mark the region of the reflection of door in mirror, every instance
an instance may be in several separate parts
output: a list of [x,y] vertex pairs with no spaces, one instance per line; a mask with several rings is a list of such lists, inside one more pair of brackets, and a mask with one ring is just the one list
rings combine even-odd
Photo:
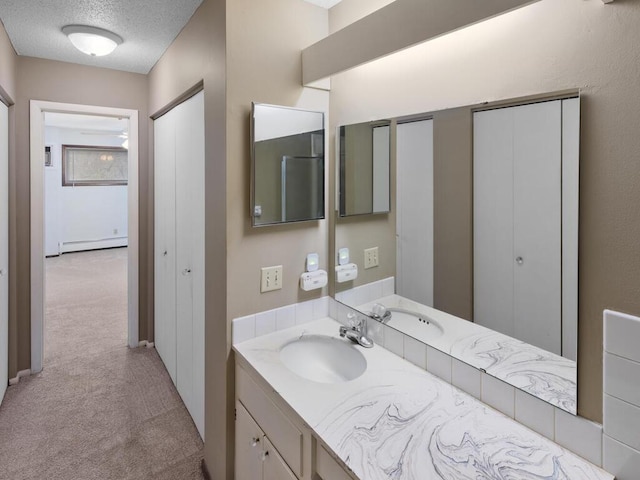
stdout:
[[423,120],[406,123],[398,123],[396,133],[397,208],[396,219],[397,250],[396,289],[397,294],[428,306],[434,306],[434,243],[433,220],[434,211],[433,178],[433,120]]
[[474,113],[474,322],[552,352],[575,360],[577,309],[575,305],[577,277],[577,221],[569,220],[577,209],[578,121],[577,99],[568,99],[478,112]]
[[282,187],[281,194],[282,222],[292,222],[321,217],[323,213],[324,169],[323,157],[283,156],[281,163],[281,183]]

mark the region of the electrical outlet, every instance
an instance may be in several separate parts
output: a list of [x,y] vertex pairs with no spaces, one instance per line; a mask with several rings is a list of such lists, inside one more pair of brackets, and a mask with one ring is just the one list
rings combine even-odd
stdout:
[[364,264],[364,268],[367,269],[379,266],[378,247],[373,247],[364,250],[364,258],[365,256]]
[[277,266],[265,267],[261,268],[261,293],[275,290],[282,289],[282,283],[283,269],[282,265]]

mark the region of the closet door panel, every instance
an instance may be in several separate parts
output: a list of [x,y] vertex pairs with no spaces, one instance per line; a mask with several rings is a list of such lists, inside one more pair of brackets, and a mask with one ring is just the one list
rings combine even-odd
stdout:
[[8,108],[0,102],[0,403],[1,405],[8,383]]
[[434,244],[433,221],[434,216],[433,175],[433,120],[422,121],[399,124],[397,128],[397,275],[396,282],[398,294],[428,306],[433,306],[433,280]]
[[176,295],[178,300],[177,311],[177,388],[200,433],[204,437],[204,100],[204,93],[199,93],[176,108],[176,198],[177,213],[176,217],[178,278]]
[[561,239],[561,228],[562,118],[560,100],[523,106],[514,108],[514,173],[513,177],[514,187],[514,289],[514,337],[557,354],[561,354]]
[[154,121],[154,166],[155,194],[154,233],[155,237],[154,266],[155,270],[154,281],[155,346],[171,377],[176,384],[176,325],[175,321],[176,311],[175,293],[176,287],[176,249],[175,226],[175,138],[172,111]]
[[513,335],[514,330],[513,323],[514,262],[513,247],[513,191],[513,110],[506,108],[474,113],[474,120],[474,322],[508,335]]

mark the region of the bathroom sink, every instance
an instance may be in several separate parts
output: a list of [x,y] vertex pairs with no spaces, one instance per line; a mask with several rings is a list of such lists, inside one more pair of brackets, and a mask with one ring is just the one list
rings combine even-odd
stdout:
[[391,317],[386,324],[407,334],[423,342],[429,342],[443,335],[444,331],[442,327],[438,322],[423,314],[404,309],[391,307],[386,310],[391,311]]
[[305,335],[300,338],[290,342],[283,346],[280,352],[281,361],[289,370],[302,377],[320,383],[340,383],[356,379],[363,374],[366,369],[367,363],[362,353],[349,341],[322,335]]

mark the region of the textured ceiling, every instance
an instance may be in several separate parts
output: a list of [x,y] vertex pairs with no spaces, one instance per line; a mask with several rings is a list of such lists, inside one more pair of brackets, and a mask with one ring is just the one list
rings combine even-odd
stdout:
[[[203,0],[0,0],[0,18],[18,55],[51,59],[66,62],[89,65],[146,74],[152,68],[194,13]],[[71,24],[84,24],[110,30],[125,40],[112,54],[102,57],[91,57],[78,51],[61,31],[62,27]]]

